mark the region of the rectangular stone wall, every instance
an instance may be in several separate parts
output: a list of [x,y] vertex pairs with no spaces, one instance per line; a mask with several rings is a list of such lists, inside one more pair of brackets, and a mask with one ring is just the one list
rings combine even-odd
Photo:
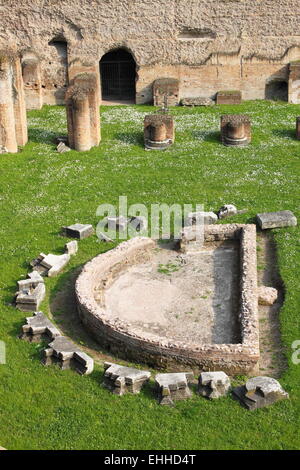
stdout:
[[[282,78],[287,81],[289,77],[288,69],[291,62],[300,60],[300,37],[298,33],[300,18],[300,0],[247,1],[243,0],[208,0],[204,2],[196,0],[111,0],[92,2],[85,0],[61,1],[58,6],[52,2],[22,0],[22,22],[20,22],[20,6],[14,2],[1,2],[0,49],[14,43],[21,51],[31,49],[41,60],[41,74],[44,102],[52,104],[62,100],[62,92],[66,79],[76,60],[98,64],[105,52],[122,46],[132,53],[137,65],[137,103],[151,102],[150,89],[154,80],[161,77],[180,78],[182,98],[199,96],[210,97],[220,90],[231,89],[242,91],[244,99],[261,99],[265,97],[265,86],[267,81]],[[295,93],[294,86],[298,81],[291,77],[290,88],[290,99],[294,100]],[[64,48],[63,55],[58,48]],[[68,62],[69,71],[65,71]]]
[[[288,82],[289,78],[289,64],[285,65],[281,63],[272,64],[250,63],[244,63],[229,65],[212,65],[190,66],[186,65],[170,66],[151,66],[141,67],[139,71],[139,79],[137,83],[137,89],[136,100],[137,104],[151,103],[153,98],[152,91],[153,82],[158,77],[173,77],[180,80],[180,98],[200,97],[215,98],[216,93],[221,90],[238,90],[242,92],[243,100],[266,99],[266,86],[269,81],[274,80],[280,80]],[[300,84],[299,89],[298,93],[300,94]]]

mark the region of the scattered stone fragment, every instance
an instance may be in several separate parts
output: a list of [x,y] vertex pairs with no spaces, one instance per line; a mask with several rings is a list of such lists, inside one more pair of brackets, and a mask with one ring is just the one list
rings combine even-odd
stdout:
[[283,210],[285,211],[281,211],[265,213],[257,214],[256,218],[259,226],[262,230],[274,228],[286,227],[291,226],[297,226],[297,219],[292,212],[288,210]]
[[224,91],[219,91],[216,96],[216,104],[240,104],[242,100],[242,95],[240,91],[238,90],[222,90]]
[[38,287],[36,286],[40,283],[44,283],[44,279],[42,278],[38,272],[37,271],[35,276],[35,272],[31,272],[33,273],[28,274],[28,279],[26,279],[18,281],[18,287],[20,291],[23,289],[28,289]]
[[29,274],[29,279],[18,281],[18,291],[16,295],[16,306],[19,310],[23,311],[27,311],[34,312],[38,310],[40,303],[45,299],[46,290],[43,279],[41,277],[38,273],[35,275],[32,273]]
[[113,393],[119,395],[123,395],[127,393],[131,393],[135,394],[139,393],[144,383],[148,381],[151,375],[150,372],[106,362],[104,365],[105,372],[103,386],[110,390]]
[[4,154],[8,153],[8,150],[5,146],[1,145],[0,146],[0,154]]
[[92,235],[94,232],[93,226],[89,224],[81,224],[77,224],[71,225],[67,227],[62,227],[62,233],[66,236],[72,238],[83,239],[88,237]]
[[100,232],[98,234],[99,239],[102,241],[109,243],[109,242],[113,242],[113,240],[107,236],[104,234],[106,233]]
[[230,216],[235,215],[238,213],[236,206],[235,206],[231,204],[227,204],[227,205],[222,206],[217,213],[219,219],[222,219]]
[[262,376],[249,379],[244,386],[238,387],[233,390],[234,397],[238,399],[242,405],[246,407],[247,409],[252,410],[270,405],[280,400],[289,398],[288,393],[284,391],[279,382],[273,378]]
[[160,405],[166,405],[173,406],[175,400],[183,400],[191,397],[192,394],[189,388],[188,384],[193,378],[193,373],[166,373],[164,374],[157,374],[155,378],[156,387],[159,401]]
[[43,275],[48,275],[48,277],[53,277],[57,275],[66,265],[70,260],[70,254],[56,255],[50,254],[46,255],[42,253],[35,259],[31,263],[34,269]]
[[201,395],[210,399],[216,399],[227,395],[231,385],[229,377],[222,371],[216,372],[204,372],[200,374],[198,385],[198,393]]
[[142,231],[147,230],[148,226],[148,221],[146,217],[142,216],[135,216],[137,217],[132,217],[130,221],[130,225],[134,228],[135,231]]
[[28,277],[33,281],[31,282],[44,282],[44,281],[41,275],[36,271],[32,271],[31,273],[28,273]]
[[57,146],[57,151],[60,153],[65,153],[71,151],[71,150],[64,142],[60,142]]
[[55,142],[57,145],[61,143],[61,142],[67,145],[68,145],[68,137],[66,136],[58,136],[55,138]]
[[191,97],[187,98],[183,98],[181,101],[181,105],[184,106],[213,106],[215,103],[215,101],[210,98],[202,97]]
[[76,239],[65,244],[65,253],[71,255],[69,256],[75,255],[78,251],[78,243]]
[[191,226],[196,224],[198,219],[200,224],[202,223],[206,225],[207,224],[215,224],[218,220],[218,216],[213,212],[204,212],[201,211],[197,212],[192,212],[188,213],[186,218],[185,221],[185,226]]
[[109,230],[115,230],[121,232],[125,231],[131,219],[127,217],[120,215],[122,216],[114,217],[107,217],[107,225]]
[[40,264],[42,260],[46,257],[46,254],[42,253],[38,256],[38,257],[31,261],[30,264],[36,272],[41,275],[45,275],[47,273],[47,269]]
[[33,317],[26,317],[26,324],[22,328],[22,332],[19,338],[26,340],[30,342],[39,342],[44,339],[49,341],[53,341],[55,337],[60,336],[60,332],[45,315],[41,312],[35,312]]
[[59,365],[62,370],[73,369],[81,375],[86,375],[90,374],[93,370],[94,366],[94,362],[92,358],[85,353],[78,347],[68,339],[62,336],[58,336],[50,343],[48,348],[44,350],[42,363],[47,366],[56,363]]
[[261,286],[258,289],[258,301],[260,305],[264,305],[269,306],[273,305],[277,300],[278,296],[278,292],[277,289],[271,287]]

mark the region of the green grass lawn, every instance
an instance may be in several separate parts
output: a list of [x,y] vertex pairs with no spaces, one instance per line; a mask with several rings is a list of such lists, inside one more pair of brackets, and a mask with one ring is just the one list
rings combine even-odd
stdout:
[[[248,222],[259,212],[289,209],[300,219],[300,142],[295,139],[295,119],[300,113],[300,107],[279,102],[244,102],[241,106],[217,106],[210,108],[176,108],[171,110],[176,120],[176,143],[164,152],[143,150],[143,116],[155,108],[142,106],[102,108],[102,143],[89,152],[57,154],[53,137],[67,133],[64,107],[48,107],[29,113],[29,142],[20,154],[0,156],[0,244],[1,260],[0,283],[0,339],[6,342],[8,364],[0,366],[0,446],[12,449],[300,449],[300,365],[291,364],[292,342],[300,339],[299,279],[300,265],[299,227],[273,230],[278,249],[280,273],[285,284],[286,299],[281,312],[281,332],[289,366],[279,381],[290,394],[290,399],[250,413],[229,397],[213,402],[195,396],[190,400],[177,403],[175,408],[159,407],[152,395],[151,383],[139,396],[115,397],[100,386],[103,370],[101,363],[96,364],[94,372],[89,377],[81,377],[71,371],[61,371],[55,367],[46,368],[40,364],[40,345],[26,343],[17,338],[26,315],[12,306],[17,281],[29,272],[29,262],[41,252],[61,254],[66,240],[59,236],[60,227],[77,222],[97,224],[96,208],[103,203],[117,204],[120,195],[128,195],[128,204],[143,203],[150,207],[154,203],[203,203],[206,210],[216,210],[225,202],[249,211],[228,221]],[[253,141],[248,148],[227,148],[219,143],[219,120],[221,113],[246,112],[252,119]],[[80,242],[79,254],[73,258],[61,277],[46,280],[47,298],[41,307],[44,312],[49,312],[49,302],[76,269],[97,254],[105,251],[115,245],[99,242],[95,236]],[[57,312],[55,319],[59,327],[61,315]]]

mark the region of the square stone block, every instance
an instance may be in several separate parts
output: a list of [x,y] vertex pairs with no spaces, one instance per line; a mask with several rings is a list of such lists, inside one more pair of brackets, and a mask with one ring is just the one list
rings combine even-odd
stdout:
[[63,234],[68,237],[73,238],[82,239],[87,238],[93,234],[94,232],[93,226],[89,224],[82,224],[76,223],[78,224],[71,225],[67,227],[63,227]]
[[289,210],[280,211],[265,213],[257,214],[256,218],[259,226],[262,230],[276,228],[292,226],[297,226],[297,219],[293,213]]
[[192,395],[190,390],[188,384],[193,378],[193,373],[183,373],[173,373],[157,374],[155,378],[156,388],[158,396],[159,402],[162,405],[166,405],[173,406],[175,400],[183,400],[191,397]]
[[241,104],[242,99],[242,95],[240,91],[236,90],[227,90],[229,91],[224,90],[217,93],[216,100],[216,104],[230,104],[234,105],[237,104]]
[[139,393],[142,387],[149,379],[151,375],[150,372],[107,362],[104,364],[105,372],[103,386],[108,389],[113,393],[117,395],[123,395],[127,393],[131,393],[135,394]]

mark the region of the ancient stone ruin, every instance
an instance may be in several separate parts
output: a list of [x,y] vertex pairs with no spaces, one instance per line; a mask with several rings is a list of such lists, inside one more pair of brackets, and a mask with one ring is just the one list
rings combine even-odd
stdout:
[[81,73],[76,76],[67,91],[66,96],[67,121],[68,127],[68,137],[69,147],[78,151],[87,151],[94,147],[99,145],[100,141],[100,121],[99,110],[100,102],[99,97],[98,82],[96,74],[90,73]]
[[244,386],[237,387],[233,390],[233,394],[236,399],[238,399],[243,406],[250,410],[254,410],[258,408],[262,408],[266,406],[270,405],[284,399],[288,399],[289,397],[288,393],[284,391],[284,390],[278,381],[273,378],[261,376],[257,377],[254,377],[248,380]]
[[278,290],[272,287],[262,286],[261,285],[258,289],[258,301],[259,305],[271,306],[272,305],[277,301],[278,297]]
[[155,80],[153,84],[153,102],[154,106],[164,107],[165,101],[165,97],[167,97],[168,105],[171,106],[175,106],[179,105],[180,100],[179,95],[179,85],[180,83],[178,79],[170,78],[161,78]]
[[297,219],[293,213],[287,209],[283,211],[272,212],[266,213],[261,213],[256,216],[257,223],[261,230],[276,228],[293,226],[297,226]]
[[22,332],[20,336],[21,339],[31,342],[40,342],[44,340],[49,341],[47,342],[53,341],[56,337],[61,336],[59,331],[45,315],[41,312],[35,312],[33,317],[26,317],[26,324],[22,328]]
[[216,95],[216,104],[228,104],[232,105],[241,104],[242,99],[242,95],[240,91],[236,91],[232,90],[233,91],[219,91]]
[[229,146],[244,146],[248,145],[251,141],[251,122],[249,117],[245,115],[221,115],[221,140],[224,145]]
[[39,274],[38,272],[34,271],[28,275],[28,279],[18,281],[18,291],[16,295],[16,306],[19,310],[24,311],[30,311],[35,312],[38,310],[39,306],[44,299],[45,298],[46,290],[43,278]]
[[116,364],[106,362],[104,365],[104,370],[105,370],[103,386],[109,390],[113,393],[117,395],[123,395],[127,393],[138,394],[143,386],[150,378],[151,374],[149,371],[145,371],[129,367],[127,367]]
[[202,106],[206,107],[208,106],[212,106],[215,104],[214,100],[210,98],[200,97],[188,97],[181,99],[181,105],[184,106],[191,107],[198,106]]
[[94,366],[94,362],[92,358],[85,353],[76,345],[66,338],[62,336],[57,336],[49,345],[49,347],[43,351],[43,357],[42,361],[44,365],[58,364],[62,370],[73,369],[81,375],[86,375],[90,374],[93,370]]
[[43,105],[43,91],[42,86],[41,69],[40,60],[33,52],[29,52],[22,54],[22,72],[23,76],[24,88],[26,100],[26,107],[28,110],[37,109],[41,109]]
[[79,315],[84,325],[96,340],[111,352],[128,360],[138,360],[156,367],[176,367],[177,371],[189,367],[201,370],[221,370],[230,374],[251,372],[256,366],[260,356],[259,347],[256,252],[256,225],[204,225],[204,246],[196,240],[197,232],[196,226],[188,227],[182,236],[180,252],[176,246],[164,249],[152,239],[141,237],[134,238],[95,258],[86,265],[76,281],[76,295]]
[[288,101],[291,103],[298,104],[300,100],[300,92],[299,88],[300,74],[300,61],[298,60],[290,63],[289,70],[288,91]]
[[204,372],[200,374],[198,382],[198,394],[207,398],[212,399],[216,399],[227,395],[230,389],[231,385],[230,379],[225,373],[221,371],[215,372]]
[[38,257],[31,262],[31,266],[32,266],[34,270],[41,274],[41,275],[50,277],[54,277],[60,273],[63,269],[69,262],[71,257],[70,254],[66,253],[62,255],[57,255],[40,253]]
[[172,116],[165,114],[152,114],[146,116],[144,122],[144,138],[145,148],[149,150],[164,150],[174,143],[175,138],[175,134],[174,121]]
[[0,153],[18,153],[18,146],[23,146],[28,142],[26,110],[25,99],[21,69],[21,64],[19,55],[12,52],[0,52]]
[[183,372],[179,373],[174,373],[156,374],[155,379],[156,391],[160,405],[164,405],[173,406],[175,401],[180,400],[184,400],[190,398],[192,394],[189,388],[189,383],[193,378],[193,373],[186,373]]
[[[116,9],[116,0],[97,1],[97,7],[91,8],[88,0],[76,0],[59,8],[52,2],[48,2],[46,8],[44,0],[37,0],[22,6],[22,22],[19,16],[19,4],[10,2],[3,2],[0,28],[3,48],[15,41],[22,50],[33,50],[40,62],[43,104],[63,104],[63,93],[68,82],[74,76],[72,70],[77,61],[102,65],[100,72],[103,96],[107,88],[107,76],[112,77],[114,85],[108,90],[117,100],[125,100],[129,95],[138,104],[152,103],[163,95],[164,91],[153,96],[153,83],[161,77],[168,81],[172,99],[175,105],[183,98],[198,97],[213,98],[219,90],[239,90],[245,100],[283,97],[293,103],[299,103],[299,68],[300,50],[295,17],[298,4],[295,0],[285,0],[283,9],[281,0],[269,2],[247,2],[247,13],[242,1],[199,2],[193,1],[193,8],[188,8],[185,0],[153,0],[149,6],[145,0],[120,0]],[[125,53],[131,71],[119,80],[119,71],[123,66]],[[101,63],[110,53],[120,57],[113,63]],[[101,24],[101,28],[94,27]]]
[[62,234],[67,237],[81,239],[79,240],[84,239],[90,237],[94,232],[93,226],[90,224],[81,224],[77,223],[69,226],[62,227]]

